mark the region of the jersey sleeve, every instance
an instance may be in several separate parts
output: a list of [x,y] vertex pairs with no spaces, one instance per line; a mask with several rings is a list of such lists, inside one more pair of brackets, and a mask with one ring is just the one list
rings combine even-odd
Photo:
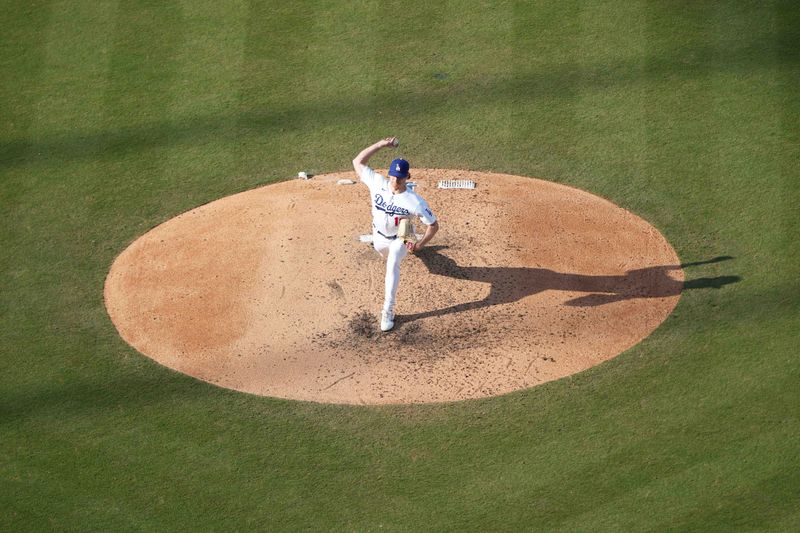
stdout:
[[372,188],[376,182],[380,179],[379,175],[369,166],[363,166],[359,177],[361,182],[365,183],[368,187]]
[[429,207],[426,201],[420,198],[420,201],[417,210],[416,215],[419,216],[422,222],[427,225],[431,225],[435,223],[437,219],[436,217]]

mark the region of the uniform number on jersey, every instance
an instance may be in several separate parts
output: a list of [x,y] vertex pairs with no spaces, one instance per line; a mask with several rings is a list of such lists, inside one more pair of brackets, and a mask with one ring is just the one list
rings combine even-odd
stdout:
[[394,217],[395,225],[395,226],[399,226],[399,223],[400,217]]

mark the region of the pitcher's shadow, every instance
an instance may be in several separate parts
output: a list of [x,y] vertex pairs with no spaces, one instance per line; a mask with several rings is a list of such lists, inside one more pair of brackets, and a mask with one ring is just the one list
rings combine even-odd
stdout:
[[548,269],[524,267],[476,267],[459,265],[452,259],[441,253],[447,246],[433,246],[424,248],[416,254],[425,265],[431,274],[490,284],[489,294],[483,299],[419,313],[398,316],[399,321],[406,322],[515,302],[546,290],[559,290],[571,292],[584,292],[589,294],[567,301],[565,305],[579,307],[592,307],[620,301],[641,298],[659,298],[679,295],[686,289],[718,288],[742,280],[739,276],[702,277],[682,282],[672,279],[668,273],[679,269],[731,260],[732,256],[721,256],[708,260],[676,265],[655,266],[628,271],[625,275],[599,276],[558,272]]

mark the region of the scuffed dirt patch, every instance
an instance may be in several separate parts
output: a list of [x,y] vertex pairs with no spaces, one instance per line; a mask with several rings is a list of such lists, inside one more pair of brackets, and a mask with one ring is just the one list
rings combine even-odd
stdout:
[[387,361],[430,363],[445,358],[448,352],[466,347],[475,348],[482,344],[481,334],[486,332],[486,328],[471,327],[461,332],[428,331],[421,322],[405,322],[402,316],[396,317],[395,327],[387,332],[381,332],[379,325],[379,317],[362,309],[349,318],[345,327],[335,329],[329,333],[320,333],[315,336],[314,342],[319,345],[342,353],[349,358],[349,352],[355,352],[365,363]]

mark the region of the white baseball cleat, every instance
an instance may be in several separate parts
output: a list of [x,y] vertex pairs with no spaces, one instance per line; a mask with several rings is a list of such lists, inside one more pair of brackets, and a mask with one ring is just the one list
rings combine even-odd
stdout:
[[390,330],[394,327],[394,313],[390,311],[383,310],[381,314],[381,321],[380,323],[381,331],[386,332]]

